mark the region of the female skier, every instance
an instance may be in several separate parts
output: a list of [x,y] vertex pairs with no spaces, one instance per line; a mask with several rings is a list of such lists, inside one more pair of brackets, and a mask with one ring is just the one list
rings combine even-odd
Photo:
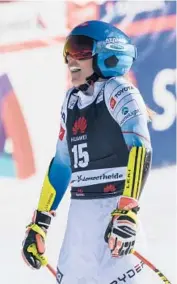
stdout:
[[131,42],[129,37],[111,24],[100,21],[89,21],[79,25],[72,30],[66,40],[64,47],[64,58],[70,72],[73,86],[66,94],[61,113],[61,126],[55,155],[50,164],[44,181],[38,205],[31,224],[29,224],[25,239],[23,243],[23,257],[31,267],[38,269],[45,264],[45,242],[46,234],[56,210],[69,184],[71,188],[71,199],[67,225],[64,239],[60,253],[57,270],[57,283],[68,284],[95,284],[142,283],[139,278],[142,271],[142,264],[131,252],[135,244],[138,220],[139,200],[151,166],[151,155],[152,151],[148,127],[148,112],[142,97],[138,89],[124,77],[131,67],[137,56],[136,48]]

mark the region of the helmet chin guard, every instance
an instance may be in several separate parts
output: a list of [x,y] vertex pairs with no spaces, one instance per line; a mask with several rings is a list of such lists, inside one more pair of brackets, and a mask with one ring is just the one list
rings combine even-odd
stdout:
[[86,83],[81,85],[78,87],[76,88],[84,92],[88,90],[89,87],[93,84],[99,79],[99,75],[98,74],[94,72],[93,74],[86,78]]

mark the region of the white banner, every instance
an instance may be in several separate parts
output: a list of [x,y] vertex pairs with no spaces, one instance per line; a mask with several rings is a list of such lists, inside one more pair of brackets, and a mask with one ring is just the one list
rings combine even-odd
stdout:
[[75,172],[72,174],[71,181],[71,186],[76,187],[88,186],[96,184],[106,183],[107,182],[109,183],[118,181],[125,180],[126,174],[126,167],[118,167],[114,168],[109,168],[103,169],[91,170]]

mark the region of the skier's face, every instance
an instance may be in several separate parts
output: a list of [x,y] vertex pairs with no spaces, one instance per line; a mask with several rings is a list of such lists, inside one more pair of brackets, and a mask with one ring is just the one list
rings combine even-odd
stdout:
[[71,80],[74,87],[77,87],[85,83],[86,83],[86,78],[93,74],[94,70],[93,72],[92,63],[93,59],[79,60],[72,58],[69,54],[67,57],[68,68],[71,75]]

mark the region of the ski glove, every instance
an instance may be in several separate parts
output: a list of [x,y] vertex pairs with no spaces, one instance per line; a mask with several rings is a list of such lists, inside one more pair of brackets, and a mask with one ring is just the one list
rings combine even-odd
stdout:
[[105,235],[105,240],[108,244],[110,250],[113,257],[119,257],[131,253],[135,243],[137,228],[137,212],[139,209],[137,200],[134,199],[129,197],[121,196],[119,200],[117,209],[114,210],[111,214],[112,218],[106,230]]
[[35,269],[39,269],[41,266],[45,266],[48,262],[46,257],[44,256],[45,250],[45,241],[48,227],[49,227],[51,220],[51,218],[56,214],[53,212],[45,212],[35,211],[34,216],[32,222],[27,227],[26,235],[22,245],[23,245],[22,254],[24,261],[31,267]]

